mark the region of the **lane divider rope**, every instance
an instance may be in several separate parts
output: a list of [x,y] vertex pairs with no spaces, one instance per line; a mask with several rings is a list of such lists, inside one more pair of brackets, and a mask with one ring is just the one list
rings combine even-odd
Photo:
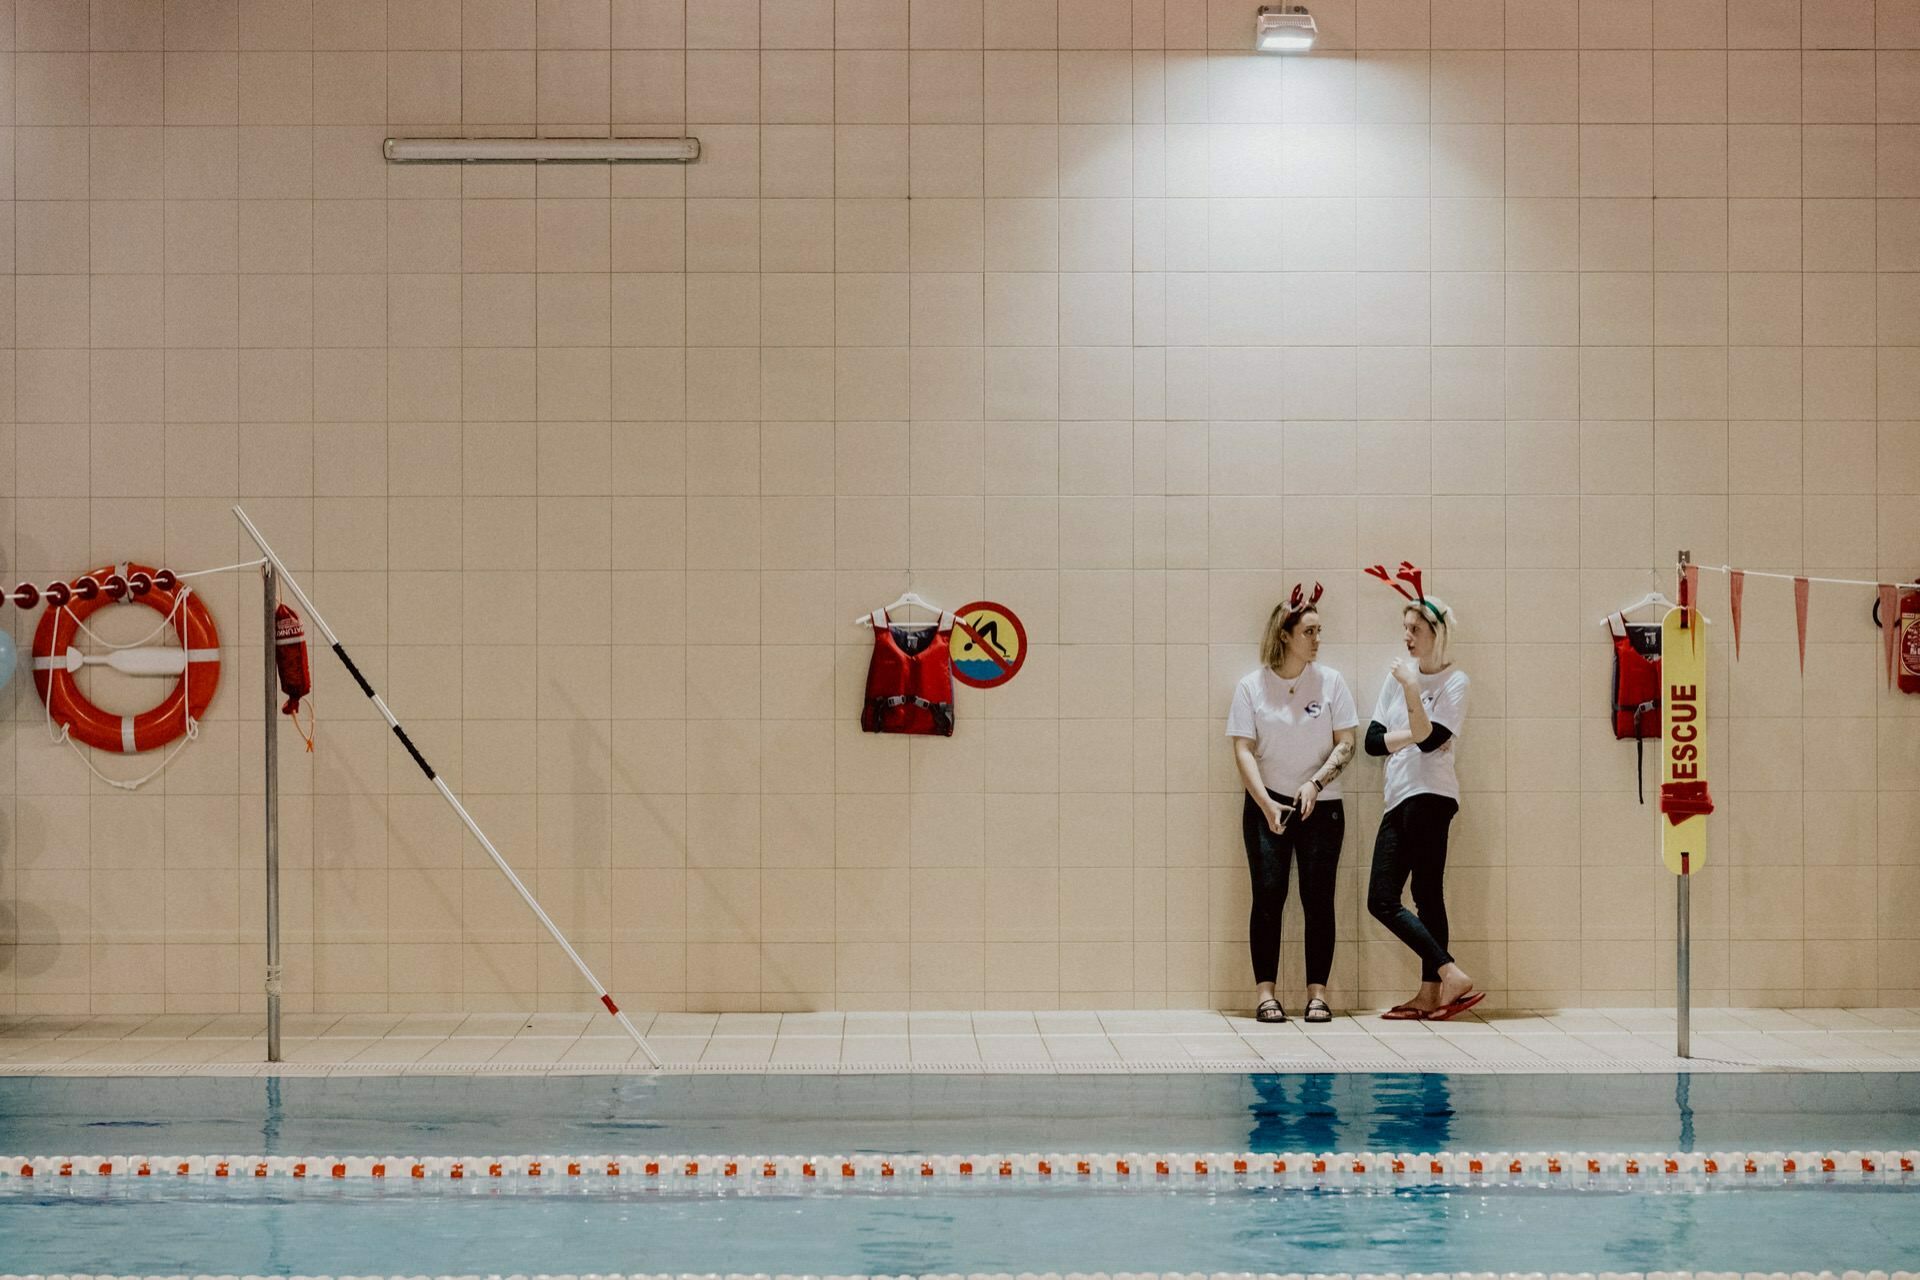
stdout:
[[360,1181],[407,1184],[508,1183],[523,1186],[590,1183],[689,1190],[759,1187],[779,1189],[1078,1185],[1113,1187],[1216,1184],[1282,1187],[1448,1185],[1588,1188],[1654,1186],[1676,1182],[1732,1186],[1816,1184],[1841,1178],[1887,1185],[1920,1185],[1915,1173],[1920,1151],[1849,1150],[1741,1152],[1519,1152],[1045,1153],[966,1155],[550,1155],[438,1156],[96,1155],[0,1156],[0,1183],[137,1179],[229,1183],[275,1178],[317,1182]]
[[[840,1275],[829,1280],[1920,1280],[1920,1273],[1909,1271],[1860,1270],[1807,1272],[1699,1271],[1539,1273],[1489,1272],[1368,1273],[1359,1277],[1346,1273],[1097,1272],[1093,1273],[956,1273],[916,1275]],[[391,1276],[297,1277],[293,1280],[821,1280],[817,1277],[735,1273],[667,1273],[620,1275],[541,1275]],[[0,1274],[0,1280],[271,1280],[262,1276],[212,1275],[153,1277],[67,1274],[58,1276]]]

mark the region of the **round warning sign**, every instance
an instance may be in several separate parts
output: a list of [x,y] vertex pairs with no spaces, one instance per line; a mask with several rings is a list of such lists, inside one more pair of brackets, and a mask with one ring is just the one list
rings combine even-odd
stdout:
[[1027,650],[1027,638],[1022,624],[1015,613],[1005,605],[981,600],[956,609],[956,622],[951,642],[952,670],[955,678],[965,684],[979,688],[997,687],[1012,679],[1024,662]]

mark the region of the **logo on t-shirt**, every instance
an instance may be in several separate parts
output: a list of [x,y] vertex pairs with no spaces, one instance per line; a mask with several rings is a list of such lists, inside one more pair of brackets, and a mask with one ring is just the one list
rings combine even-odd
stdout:
[[1318,717],[1323,711],[1323,704],[1317,700],[1313,700],[1308,703],[1304,709],[1305,714],[1310,717]]

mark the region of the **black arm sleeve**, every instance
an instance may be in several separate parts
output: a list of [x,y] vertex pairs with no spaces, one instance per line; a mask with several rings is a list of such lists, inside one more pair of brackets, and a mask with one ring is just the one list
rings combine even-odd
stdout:
[[1388,754],[1385,743],[1386,728],[1378,720],[1370,721],[1364,736],[1364,748],[1367,755],[1384,757]]
[[1418,744],[1421,752],[1430,753],[1438,750],[1445,745],[1452,735],[1452,731],[1445,726],[1434,722],[1430,727],[1429,735],[1425,740]]

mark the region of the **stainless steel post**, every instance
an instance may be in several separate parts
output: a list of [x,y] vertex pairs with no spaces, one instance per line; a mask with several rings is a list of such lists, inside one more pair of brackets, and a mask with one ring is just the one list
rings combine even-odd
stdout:
[[1690,873],[1678,876],[1677,913],[1677,955],[1676,959],[1677,1005],[1677,1057],[1690,1058]]
[[262,565],[263,611],[264,709],[263,713],[265,870],[266,898],[266,956],[265,989],[267,1004],[267,1061],[281,1062],[281,1008],[282,974],[280,947],[278,788],[277,752],[278,714],[276,607],[278,602],[277,575],[271,559]]

